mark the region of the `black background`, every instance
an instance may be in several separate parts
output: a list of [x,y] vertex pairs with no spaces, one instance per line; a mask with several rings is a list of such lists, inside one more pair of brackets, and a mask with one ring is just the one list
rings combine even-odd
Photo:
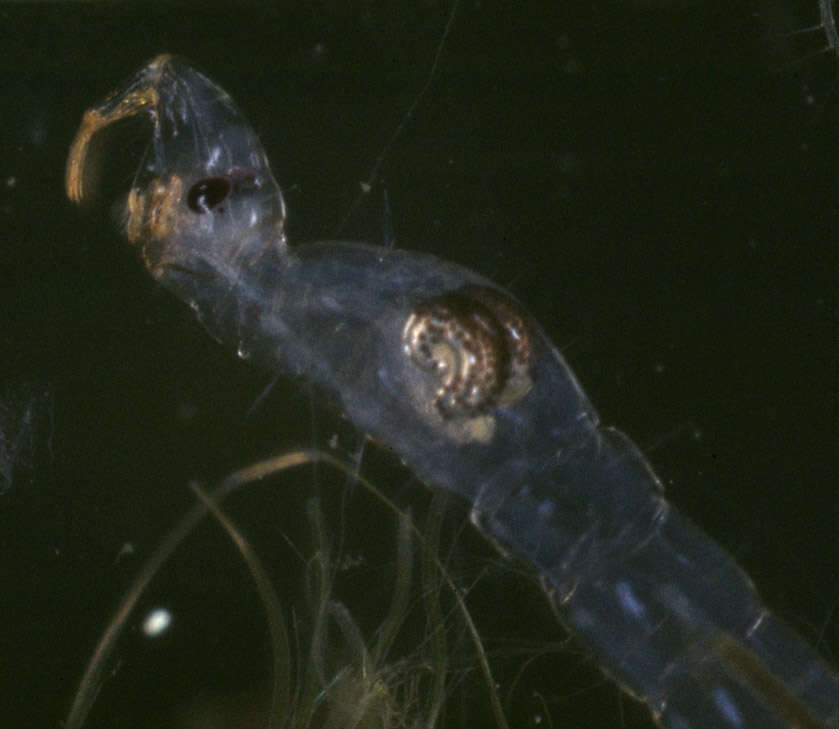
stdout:
[[[428,251],[465,264],[509,287],[536,315],[565,355],[606,422],[624,429],[650,457],[675,503],[738,558],[769,604],[837,665],[839,645],[838,447],[839,288],[837,282],[839,123],[833,104],[837,58],[817,52],[825,36],[789,33],[817,21],[816,0],[795,3],[461,2],[427,92],[386,154],[381,178],[347,221],[360,185],[425,83],[452,6],[421,1],[242,5],[223,12],[193,5],[45,5],[0,7],[3,58],[0,157],[0,382],[7,401],[41,392],[35,449],[22,449],[13,481],[0,498],[0,726],[60,727],[93,644],[140,561],[191,502],[188,479],[211,481],[238,466],[290,447],[325,442],[340,428],[342,450],[352,451],[359,438],[312,399],[304,384],[281,380],[249,419],[245,415],[272,376],[248,366],[204,334],[185,307],[154,287],[103,209],[84,215],[63,198],[64,158],[83,111],[159,51],[191,58],[236,99],[262,139],[289,207],[291,243],[335,236],[381,242],[389,215],[399,247]],[[536,690],[545,696],[553,724],[566,727],[646,726],[648,721],[562,640],[534,585],[524,579],[503,584],[524,597],[475,609],[499,617],[489,630],[497,639],[507,624],[534,623],[530,640],[555,645],[550,665],[528,675],[510,719],[515,726],[534,725]],[[178,683],[184,674],[201,675],[189,650],[172,638],[165,649],[129,646],[116,654],[121,666],[140,666],[141,680],[124,667],[107,686],[90,726],[166,725],[167,703],[197,690]],[[220,608],[226,590],[206,586],[223,565],[242,572],[228,544],[221,538],[184,549],[194,556],[176,583],[193,587],[174,629],[198,632],[233,676],[245,662],[267,671],[267,652],[250,657],[234,638],[237,625],[190,627],[183,614],[247,610],[260,630],[253,594]],[[406,495],[424,489],[386,457],[369,449],[364,461],[385,490]],[[478,726],[483,708],[463,708],[453,724]],[[156,598],[176,607],[180,598],[161,587]],[[126,542],[135,554],[116,559]],[[248,579],[228,588],[240,596]]]

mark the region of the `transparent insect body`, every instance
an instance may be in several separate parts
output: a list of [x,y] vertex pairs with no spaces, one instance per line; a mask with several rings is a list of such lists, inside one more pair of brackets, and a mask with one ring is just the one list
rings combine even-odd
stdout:
[[212,335],[265,367],[305,377],[332,399],[355,425],[398,456],[424,483],[458,493],[471,506],[474,523],[498,546],[528,564],[539,575],[563,623],[587,646],[604,672],[648,705],[656,721],[667,727],[839,727],[839,680],[823,659],[763,606],[752,583],[731,558],[669,503],[644,456],[621,432],[600,426],[598,416],[564,359],[518,302],[482,276],[429,255],[356,243],[328,242],[289,247],[284,234],[285,205],[257,137],[227,94],[181,59],[161,55],[86,115],[68,158],[66,185],[71,200],[83,201],[96,171],[89,145],[101,129],[128,117],[148,117],[153,139],[125,203],[125,233],[156,280],[188,304]]

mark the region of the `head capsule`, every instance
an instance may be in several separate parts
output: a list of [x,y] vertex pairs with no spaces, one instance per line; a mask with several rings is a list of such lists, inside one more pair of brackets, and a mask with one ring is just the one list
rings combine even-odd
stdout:
[[284,246],[285,203],[257,136],[229,95],[203,74],[179,58],[164,54],[152,60],[127,82],[86,113],[68,156],[65,187],[71,200],[81,202],[88,196],[90,181],[95,175],[95,161],[90,152],[91,140],[104,128],[130,117],[146,116],[152,124],[152,138],[133,182],[124,207],[124,229],[129,240],[140,248],[146,266],[158,277],[167,266],[211,276],[223,264],[259,255],[267,245]]

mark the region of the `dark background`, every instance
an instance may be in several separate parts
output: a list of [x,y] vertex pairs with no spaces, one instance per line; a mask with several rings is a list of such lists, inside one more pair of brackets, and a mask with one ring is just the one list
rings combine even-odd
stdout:
[[[188,479],[214,480],[236,467],[293,446],[324,443],[339,428],[341,452],[352,452],[361,438],[313,399],[304,384],[281,380],[251,416],[245,416],[271,378],[207,338],[187,309],[156,288],[112,224],[107,208],[84,215],[63,198],[63,162],[83,111],[154,55],[167,50],[191,58],[237,100],[261,137],[289,206],[291,243],[335,236],[381,242],[390,219],[398,246],[428,251],[465,264],[509,287],[547,328],[607,422],[625,430],[650,457],[675,503],[737,557],[770,605],[836,665],[839,660],[839,548],[837,538],[839,288],[837,282],[839,123],[835,108],[837,57],[819,53],[825,35],[791,33],[818,21],[816,2],[461,2],[427,92],[386,155],[379,181],[355,209],[358,188],[426,81],[452,6],[420,2],[243,4],[221,13],[196,4],[0,6],[3,58],[0,151],[0,381],[2,440],[0,512],[0,726],[60,727],[95,640],[141,561],[191,502]],[[179,643],[179,630],[193,633],[231,676],[268,670],[264,636],[256,656],[238,643],[236,631],[262,631],[258,605],[226,540],[188,546],[181,574],[157,589],[157,598],[181,615],[164,647],[130,644],[116,652],[120,668],[101,696],[90,726],[167,726],[167,706],[204,689],[202,661]],[[498,576],[504,598],[475,605],[491,640],[526,623],[529,630],[500,661],[523,663],[541,641],[553,647],[549,662],[526,674],[510,713],[513,726],[534,725],[541,694],[553,725],[566,727],[647,726],[645,716],[566,645],[531,581]],[[363,466],[385,490],[407,500],[424,489],[387,457],[368,449]],[[271,494],[265,491],[241,525],[270,531]],[[463,706],[452,724],[478,726],[485,708]],[[309,472],[303,480],[324,489],[328,476]],[[127,542],[135,553],[117,558]]]

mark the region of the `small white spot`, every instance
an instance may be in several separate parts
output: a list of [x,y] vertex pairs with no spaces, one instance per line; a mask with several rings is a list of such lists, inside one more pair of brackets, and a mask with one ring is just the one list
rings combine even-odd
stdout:
[[149,612],[143,622],[142,628],[145,635],[151,638],[159,637],[163,633],[170,627],[172,620],[172,615],[166,608],[155,608]]
[[125,542],[121,547],[115,559],[115,564],[120,562],[123,559],[132,556],[134,553],[134,545],[130,542]]
[[748,629],[746,635],[751,639],[757,631],[760,630],[762,625],[768,614],[766,610],[762,610],[752,624]]
[[742,726],[742,717],[740,712],[729,692],[721,687],[719,687],[712,692],[713,701],[725,719],[728,725],[735,727]]
[[616,584],[616,591],[620,602],[625,611],[629,613],[633,618],[639,619],[645,617],[645,607],[637,597],[632,587],[628,582],[623,581]]

